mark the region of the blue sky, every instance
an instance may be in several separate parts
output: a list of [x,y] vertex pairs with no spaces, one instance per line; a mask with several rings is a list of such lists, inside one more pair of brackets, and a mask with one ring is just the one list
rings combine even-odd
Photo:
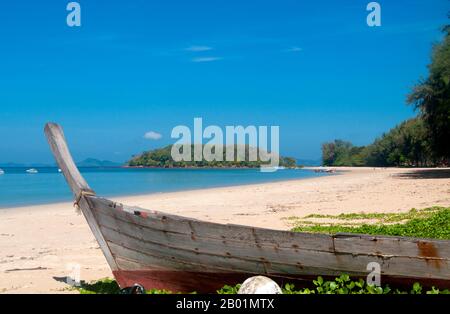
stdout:
[[[76,160],[91,157],[125,162],[133,154],[173,142],[169,135],[173,127],[181,124],[192,126],[194,117],[202,117],[205,125],[280,125],[281,154],[302,158],[320,158],[320,143],[338,138],[349,140],[358,145],[368,144],[385,131],[415,114],[405,103],[405,97],[419,78],[425,76],[432,44],[441,39],[440,26],[448,22],[446,16],[450,8],[448,0],[379,1],[382,9],[382,27],[369,28],[366,23],[368,1],[355,0],[341,1],[239,0],[79,1],[82,12],[82,26],[71,28],[66,25],[66,1],[11,1],[3,3],[0,12],[0,162],[53,162],[42,131],[45,122],[54,121],[63,125]],[[157,140],[145,139],[144,134],[150,131],[160,133],[163,137]]]

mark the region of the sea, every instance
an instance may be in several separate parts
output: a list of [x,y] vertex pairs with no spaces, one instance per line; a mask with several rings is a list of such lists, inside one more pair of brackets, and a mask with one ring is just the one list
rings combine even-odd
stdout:
[[[148,168],[97,168],[80,168],[80,171],[92,189],[100,196],[109,197],[126,196],[210,188],[251,184],[308,178],[327,175],[304,169],[281,169],[274,172],[262,172],[258,169],[170,169]],[[29,168],[12,167],[3,169],[5,173],[0,176],[0,208],[6,208],[72,201],[72,195],[62,173],[58,172],[58,167],[37,167],[38,173],[32,174],[25,172]]]

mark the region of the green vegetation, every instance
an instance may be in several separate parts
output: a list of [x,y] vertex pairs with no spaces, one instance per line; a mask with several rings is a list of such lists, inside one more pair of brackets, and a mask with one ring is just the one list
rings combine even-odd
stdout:
[[414,87],[407,100],[409,104],[414,105],[419,111],[419,115],[415,118],[403,122],[367,146],[354,146],[349,142],[338,140],[322,144],[322,161],[324,166],[437,166],[450,164],[450,147],[448,143],[450,136],[450,24],[443,28],[445,37],[442,42],[433,46],[432,63],[428,66],[429,74],[427,78]]
[[[450,290],[440,290],[434,287],[429,290],[424,291],[423,287],[416,281],[409,291],[397,289],[392,289],[387,285],[383,287],[379,287],[367,284],[363,279],[353,280],[346,274],[342,274],[341,276],[337,277],[333,280],[325,280],[320,276],[312,282],[314,284],[309,288],[304,288],[296,289],[294,284],[287,283],[282,288],[283,294],[424,294],[450,294]],[[232,287],[228,287],[225,291],[220,290],[217,292],[232,293],[237,290]]]
[[80,293],[81,294],[117,294],[121,291],[120,290],[119,286],[115,280],[109,278],[105,278],[91,283],[86,283],[82,282],[80,287],[76,288]]
[[[392,289],[388,286],[380,287],[369,285],[362,279],[356,280],[352,280],[348,275],[344,274],[332,280],[326,281],[320,276],[315,280],[313,280],[310,288],[302,288],[296,289],[294,284],[287,283],[282,288],[283,294],[409,294],[450,294],[450,290],[440,290],[434,287],[425,291],[419,283],[414,284],[409,291],[406,290]],[[83,294],[116,294],[120,293],[117,283],[113,280],[109,279],[105,279],[91,284],[85,284],[78,290]],[[218,294],[237,294],[241,284],[233,286],[225,286],[216,292]],[[166,290],[159,290],[154,289],[147,291],[147,294],[171,294],[171,292]]]
[[365,147],[355,147],[352,143],[340,140],[335,140],[334,142],[322,144],[322,162],[324,166],[362,166],[365,164],[363,155],[361,154]]
[[429,134],[430,146],[436,156],[448,160],[450,157],[450,146],[448,142],[450,138],[450,35],[450,25],[446,25],[443,30],[445,36],[442,42],[433,46],[432,63],[428,66],[429,74],[427,78],[416,85],[412,92],[408,98],[408,102],[420,110],[421,117],[423,118]]
[[376,219],[383,223],[388,223],[409,220],[416,218],[428,218],[433,213],[442,209],[441,207],[431,207],[423,209],[419,210],[415,209],[414,208],[407,212],[395,213],[353,213],[334,215],[330,215],[312,214],[304,217],[305,219],[312,218],[326,218],[340,220],[353,220],[372,219]]
[[226,285],[225,286],[218,290],[217,289],[217,294],[237,294],[241,286],[241,284],[238,284],[234,286]]
[[[239,167],[246,168],[252,168],[259,167],[262,165],[268,165],[268,162],[261,161],[259,157],[257,161],[249,161],[249,146],[245,144],[245,160],[239,161],[237,159],[237,145],[230,147],[225,146],[223,150],[223,161],[207,161],[203,157],[201,161],[194,161],[194,145],[191,145],[191,161],[174,161],[171,154],[172,144],[163,148],[153,150],[134,157],[128,162],[128,166],[139,167],[152,167],[175,168],[196,167],[219,168],[235,168]],[[280,156],[279,166],[291,168],[296,166],[296,160],[293,158]],[[235,155],[234,161],[226,161],[226,152],[228,148],[234,149]],[[212,152],[215,153],[215,148],[212,148]],[[202,149],[206,146],[202,145]],[[180,148],[180,149],[182,153],[182,148]]]
[[[353,233],[377,235],[405,236],[412,237],[443,239],[450,239],[450,207],[433,207],[420,210],[413,209],[406,213],[382,214],[383,213],[363,214],[343,214],[335,216],[329,215],[312,215],[302,218],[290,217],[295,227],[291,231],[302,232],[327,233],[331,234],[340,233]],[[319,222],[307,220],[312,218],[328,220],[328,222]],[[358,220],[364,220],[376,220],[372,223],[358,223]],[[336,219],[341,223],[335,223]],[[329,220],[334,221],[330,223]]]
[[435,157],[429,143],[429,137],[427,129],[422,118],[415,118],[406,121],[397,126],[367,146],[353,146],[352,143],[340,140],[335,140],[334,142],[322,144],[322,158],[324,166],[414,166],[431,166],[445,163],[444,161]]

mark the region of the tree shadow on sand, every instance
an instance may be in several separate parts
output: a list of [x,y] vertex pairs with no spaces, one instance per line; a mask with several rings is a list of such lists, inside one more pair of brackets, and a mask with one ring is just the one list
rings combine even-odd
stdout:
[[402,173],[396,175],[396,177],[408,179],[439,179],[450,178],[450,169],[431,169],[429,170],[415,170]]

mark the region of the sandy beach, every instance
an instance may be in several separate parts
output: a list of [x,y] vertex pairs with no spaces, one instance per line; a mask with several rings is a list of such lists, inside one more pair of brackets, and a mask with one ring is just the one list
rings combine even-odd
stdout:
[[[428,169],[339,168],[339,174],[308,179],[251,185],[117,198],[114,200],[130,205],[174,213],[209,221],[248,225],[286,230],[290,228],[289,221],[285,218],[293,216],[302,217],[312,213],[331,214],[365,212],[397,212],[406,211],[412,208],[423,208],[436,205],[450,206],[450,184],[449,169],[432,170]],[[101,252],[82,215],[77,214],[71,203],[62,203],[0,210],[0,293],[70,293],[69,287],[64,281],[65,277],[71,275],[71,265],[80,265],[81,279],[88,281],[112,276]]]

